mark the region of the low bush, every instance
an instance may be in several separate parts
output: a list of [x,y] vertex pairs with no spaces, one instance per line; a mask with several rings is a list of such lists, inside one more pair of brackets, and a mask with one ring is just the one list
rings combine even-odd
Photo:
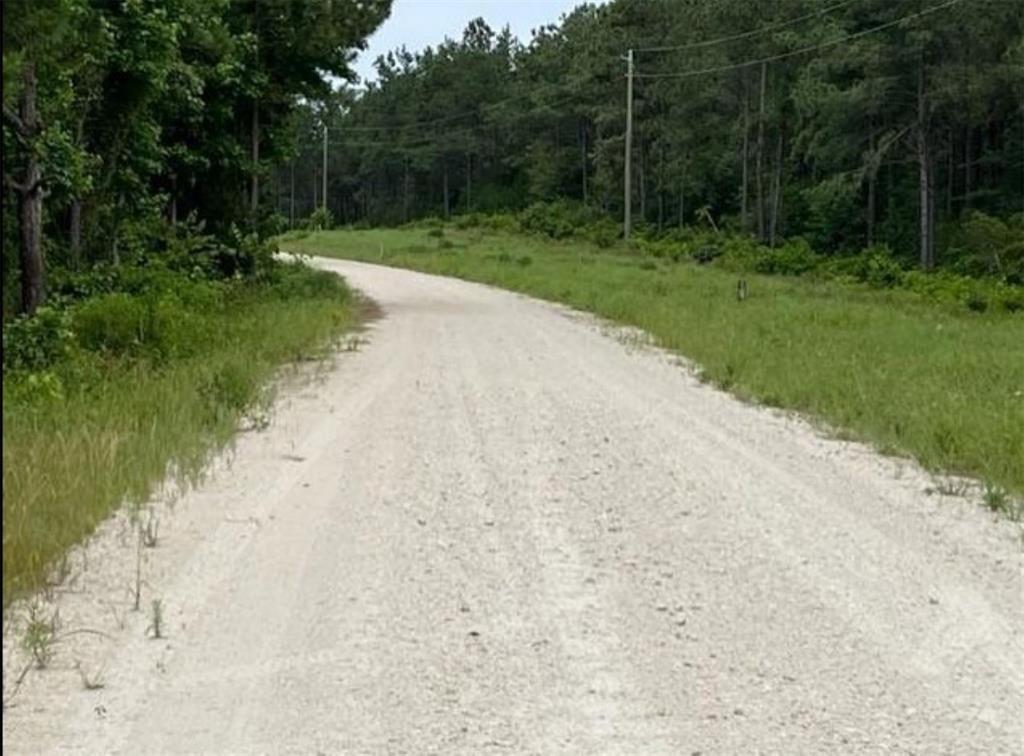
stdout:
[[265,259],[266,245],[253,239],[235,258],[237,274],[225,280],[216,266],[213,279],[197,278],[140,255],[122,266],[97,269],[87,274],[58,274],[63,290],[32,318],[7,322],[3,332],[3,413],[4,603],[40,585],[55,560],[125,501],[139,502],[173,468],[185,485],[203,469],[212,450],[229,440],[241,416],[261,401],[265,383],[282,363],[319,356],[348,321],[352,311],[350,291],[339,277],[298,264]]
[[559,200],[546,203],[542,202],[534,203],[522,211],[518,216],[519,226],[523,231],[541,234],[553,239],[564,239],[576,236],[585,237],[591,227],[608,220],[601,211],[576,202],[565,200]]
[[[875,245],[859,253],[828,256],[817,253],[805,238],[791,238],[773,248],[760,243],[748,233],[726,232],[710,227],[685,226],[660,231],[650,225],[636,224],[629,246],[620,245],[620,225],[597,208],[566,200],[533,203],[516,215],[469,213],[457,217],[452,223],[457,230],[481,229],[505,233],[517,231],[561,240],[572,239],[587,241],[602,249],[636,252],[647,257],[719,267],[735,273],[757,273],[792,276],[813,275],[818,278],[857,282],[873,289],[905,289],[931,301],[951,303],[978,313],[992,310],[1019,312],[1024,310],[1024,214],[1001,220],[979,213],[970,214],[954,233],[946,230],[943,257],[953,260],[936,273],[909,269],[887,245]],[[413,222],[407,227],[428,229],[428,235],[444,240],[443,222],[434,218]]]
[[894,288],[902,285],[905,277],[905,271],[887,246],[881,245],[866,249],[854,258],[855,263],[852,271],[856,279],[875,288]]
[[329,209],[321,207],[314,210],[302,223],[302,227],[311,231],[319,231],[332,229],[334,225],[334,221],[333,216]]
[[804,274],[814,269],[819,259],[807,242],[799,237],[788,241],[776,248],[764,248],[762,253],[755,262],[754,269],[758,273],[796,276]]
[[971,211],[964,218],[943,227],[943,255],[952,260],[954,269],[961,274],[976,277],[984,276],[1001,278],[1014,285],[1024,284],[1024,214],[1018,214],[1003,220],[978,211]]
[[3,327],[3,371],[31,372],[44,370],[61,360],[70,356],[75,348],[75,340],[70,318],[67,312],[51,307],[41,307],[33,318],[20,317],[9,322]]

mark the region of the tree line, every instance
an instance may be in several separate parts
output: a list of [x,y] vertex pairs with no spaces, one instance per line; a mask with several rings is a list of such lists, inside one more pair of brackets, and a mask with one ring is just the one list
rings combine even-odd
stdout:
[[[1006,217],[1024,211],[1024,8],[1009,0],[656,0],[614,0],[604,5],[582,4],[555,24],[536,29],[526,43],[477,19],[457,38],[416,53],[400,48],[376,60],[377,79],[363,90],[345,89],[300,115],[298,156],[278,171],[273,202],[286,215],[324,204],[343,222],[398,223],[422,216],[517,209],[538,201],[569,198],[622,218],[627,50],[635,51],[632,196],[636,225],[653,230],[688,224],[699,216],[772,245],[785,236],[802,235],[822,250],[849,250],[885,243],[930,269],[941,261],[944,231],[972,210]],[[320,190],[323,126],[328,128],[328,192]]]
[[4,316],[14,309],[31,313],[46,299],[46,266],[80,268],[118,262],[135,247],[156,245],[167,228],[190,218],[214,234],[234,227],[258,228],[272,208],[267,202],[266,178],[295,151],[294,119],[303,102],[330,99],[330,77],[353,78],[350,64],[365,38],[389,15],[391,0],[9,0],[3,3],[3,233]]

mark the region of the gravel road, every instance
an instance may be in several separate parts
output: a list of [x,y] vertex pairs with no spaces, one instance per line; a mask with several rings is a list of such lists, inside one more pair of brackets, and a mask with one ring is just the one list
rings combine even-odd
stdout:
[[[146,552],[144,607],[161,600],[164,639],[147,637],[152,611],[125,612],[136,550],[117,517],[76,558],[89,562],[58,598],[64,628],[95,627],[111,637],[77,634],[61,646],[52,669],[30,673],[3,718],[6,753],[447,753],[586,754],[889,753],[1007,754],[1024,752],[1024,568],[1019,529],[963,499],[925,491],[933,482],[909,462],[879,456],[859,445],[827,439],[804,422],[746,404],[700,383],[674,360],[582,315],[487,287],[363,264],[323,260],[379,303],[385,313],[321,380],[285,387],[269,429],[241,435],[231,461],[163,514],[159,546]],[[85,691],[74,665],[100,674],[104,688]],[[5,623],[5,650],[14,650],[17,621]],[[14,667],[5,662],[5,696]]]

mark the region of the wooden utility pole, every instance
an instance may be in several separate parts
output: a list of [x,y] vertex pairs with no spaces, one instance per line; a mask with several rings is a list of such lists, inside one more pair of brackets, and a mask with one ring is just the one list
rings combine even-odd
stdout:
[[327,210],[328,168],[328,129],[325,122],[323,129],[323,145],[322,168],[322,206],[326,213]]
[[628,241],[630,237],[631,225],[631,207],[632,195],[631,172],[632,142],[633,79],[634,73],[634,52],[631,48],[627,54],[627,104],[624,171],[624,217],[623,238]]

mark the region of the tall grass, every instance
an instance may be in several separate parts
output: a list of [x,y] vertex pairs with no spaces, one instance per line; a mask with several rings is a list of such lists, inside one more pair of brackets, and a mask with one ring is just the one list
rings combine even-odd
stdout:
[[569,305],[647,330],[664,346],[694,359],[707,379],[746,398],[799,411],[826,421],[836,430],[870,442],[886,452],[914,455],[929,470],[971,475],[1018,494],[1024,493],[1024,316],[1005,313],[973,313],[961,308],[930,304],[908,292],[881,292],[844,283],[772,276],[746,275],[751,296],[740,303],[736,296],[737,275],[719,269],[628,254],[623,248],[602,253],[584,243],[555,243],[524,236],[446,229],[441,240],[423,230],[343,231],[320,233],[286,243],[290,250],[378,262],[489,283]]
[[185,482],[194,481],[215,450],[231,438],[242,415],[258,406],[268,389],[268,381],[280,365],[319,356],[354,319],[350,294],[339,279],[287,293],[271,286],[241,285],[218,307],[192,315],[196,328],[188,357],[160,362],[142,358],[84,354],[74,363],[54,367],[58,375],[64,374],[61,392],[39,392],[37,378],[16,376],[4,382],[3,435],[3,597],[5,606],[16,596],[40,586],[49,569],[70,546],[80,541],[121,503],[142,501],[171,469]]

